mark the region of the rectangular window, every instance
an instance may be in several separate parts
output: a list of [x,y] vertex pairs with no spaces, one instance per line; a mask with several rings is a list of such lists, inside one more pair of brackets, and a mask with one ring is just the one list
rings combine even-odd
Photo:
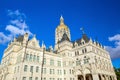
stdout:
[[33,56],[33,61],[36,61],[36,55]]
[[32,61],[32,54],[30,54],[30,61]]
[[76,66],[79,66],[81,64],[80,60],[77,60],[76,62]]
[[58,61],[58,66],[61,66],[61,61]]
[[29,66],[25,65],[24,66],[24,72],[27,72],[27,67]]
[[17,71],[19,72],[19,65]]
[[29,54],[26,54],[26,59],[28,62],[29,58]]
[[36,70],[36,72],[39,72],[39,67],[37,65]]
[[37,56],[37,62],[39,62],[39,56]]
[[14,73],[16,73],[16,66],[14,69]]
[[46,64],[46,58],[44,58],[44,60],[43,64]]
[[58,75],[62,75],[62,71],[60,70],[58,70]]
[[22,80],[26,80],[26,77],[23,77]]
[[43,79],[46,80],[46,78]]
[[29,77],[29,80],[32,80],[32,77]]
[[69,69],[69,73],[71,74],[71,69]]
[[30,72],[33,72],[33,66],[30,67]]
[[46,74],[46,68],[43,68],[43,74]]
[[66,70],[64,70],[64,74],[66,74]]
[[62,75],[62,71],[60,69],[60,75]]
[[63,64],[64,68],[66,66],[66,62],[64,60]]
[[55,74],[55,73],[54,69],[50,69],[50,74]]
[[59,70],[57,70],[58,76],[59,74]]
[[52,69],[50,69],[50,74],[52,74]]
[[52,59],[51,58],[50,63],[51,66],[54,65],[54,60]]
[[38,77],[36,77],[35,80],[38,80]]

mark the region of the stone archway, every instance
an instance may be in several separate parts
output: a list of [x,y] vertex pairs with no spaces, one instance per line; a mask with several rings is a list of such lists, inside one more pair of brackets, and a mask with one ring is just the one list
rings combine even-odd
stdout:
[[93,80],[92,74],[86,74],[85,78],[87,79],[85,80]]
[[99,78],[99,80],[102,80],[101,76],[102,75],[98,74]]
[[105,75],[102,75],[103,79],[103,80],[107,80],[106,79]]
[[112,77],[110,75],[110,80],[112,80]]
[[83,75],[78,75],[78,80],[84,80]]

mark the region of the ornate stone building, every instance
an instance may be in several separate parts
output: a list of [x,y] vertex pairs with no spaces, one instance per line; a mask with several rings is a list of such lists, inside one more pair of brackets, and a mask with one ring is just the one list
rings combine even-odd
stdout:
[[29,39],[29,35],[27,33],[23,35],[19,36],[12,41],[5,50],[4,53],[0,67],[0,80],[117,80],[116,77],[111,61],[109,54],[101,44],[95,41],[94,41],[90,38],[84,33],[83,33],[81,38],[75,41],[71,41],[70,31],[68,27],[64,24],[64,20],[61,16],[59,25],[56,29],[55,34],[55,45],[54,49],[51,45],[49,48],[46,48],[45,44],[42,43],[42,46],[39,45],[39,41],[35,38],[37,37],[35,36],[31,39]]

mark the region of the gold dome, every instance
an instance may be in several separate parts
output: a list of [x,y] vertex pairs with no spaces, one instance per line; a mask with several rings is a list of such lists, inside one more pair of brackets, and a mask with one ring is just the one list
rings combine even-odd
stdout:
[[62,30],[63,29],[68,31],[68,27],[64,24],[64,20],[62,16],[61,15],[60,21],[60,25],[56,28],[57,32],[58,30]]

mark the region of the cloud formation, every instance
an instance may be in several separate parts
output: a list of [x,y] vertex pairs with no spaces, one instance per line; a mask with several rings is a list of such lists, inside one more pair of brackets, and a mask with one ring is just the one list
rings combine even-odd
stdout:
[[[0,32],[0,44],[3,44],[12,40],[14,36],[21,35],[26,34],[24,33],[29,33],[27,34],[32,35],[32,33],[30,31],[28,26],[26,22],[26,17],[24,13],[22,13],[18,10],[14,11],[9,10],[7,11],[7,15],[9,18],[9,24],[6,25],[5,30],[4,32]],[[8,32],[9,32],[9,34],[5,34]]]
[[113,36],[108,38],[110,42],[114,42],[115,47],[114,45],[114,47],[108,46],[106,46],[106,48],[109,52],[112,59],[120,58],[120,34],[117,34]]

